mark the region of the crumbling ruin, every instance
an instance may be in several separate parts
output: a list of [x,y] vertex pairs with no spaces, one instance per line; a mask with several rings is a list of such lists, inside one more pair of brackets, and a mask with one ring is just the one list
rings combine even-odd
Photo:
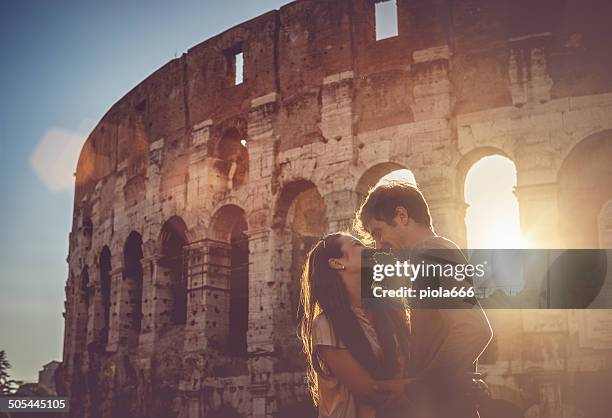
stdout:
[[[60,376],[71,401],[73,417],[306,417],[309,401],[303,377],[304,365],[296,335],[297,282],[305,252],[323,233],[348,227],[362,195],[385,174],[399,168],[411,169],[430,204],[436,230],[465,246],[463,181],[470,166],[483,156],[500,154],[516,163],[522,229],[533,247],[612,248],[612,221],[612,6],[607,2],[563,1],[397,0],[397,36],[376,40],[374,0],[300,0],[238,25],[194,47],[157,70],[115,104],[92,131],[83,148],[78,163],[66,290],[64,356]],[[496,339],[482,360],[502,417],[525,411],[531,417],[574,416],[573,407],[595,418],[603,398],[597,393],[611,377],[612,317],[605,310],[589,316],[582,311],[513,312],[494,320]]]

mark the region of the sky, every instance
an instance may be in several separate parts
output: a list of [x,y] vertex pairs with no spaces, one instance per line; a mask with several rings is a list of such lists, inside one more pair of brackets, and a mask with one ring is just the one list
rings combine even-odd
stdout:
[[[3,58],[0,70],[0,252],[0,350],[5,350],[12,365],[11,376],[16,380],[35,381],[43,364],[62,358],[64,286],[68,272],[66,260],[71,223],[76,163],[84,139],[107,110],[121,97],[158,68],[197,44],[235,25],[281,6],[287,2],[270,0],[194,1],[172,2],[107,0],[103,2],[40,0],[36,1],[3,1],[0,17],[0,44]],[[482,220],[490,213],[508,213],[507,220],[517,216],[518,208],[512,189],[517,182],[513,162],[487,157],[479,162],[469,174],[466,189],[468,230],[472,219],[479,219],[482,232],[472,229],[470,245],[495,247],[518,239],[518,223],[488,224]],[[488,202],[479,200],[479,188],[496,197]],[[504,185],[504,196],[498,195],[500,183]],[[496,188],[487,191],[494,176]],[[502,205],[493,212],[490,205],[497,203]],[[494,242],[505,236],[506,242]]]
[[0,14],[0,46],[2,53],[0,72],[0,254],[0,350],[5,350],[12,365],[11,376],[18,380],[35,381],[42,365],[62,357],[64,287],[67,275],[68,236],[71,226],[74,173],[80,148],[87,135],[108,109],[128,91],[164,64],[193,46],[235,25],[282,6],[288,1],[263,0],[201,1],[109,1],[97,2],[44,0],[35,1],[4,0]]

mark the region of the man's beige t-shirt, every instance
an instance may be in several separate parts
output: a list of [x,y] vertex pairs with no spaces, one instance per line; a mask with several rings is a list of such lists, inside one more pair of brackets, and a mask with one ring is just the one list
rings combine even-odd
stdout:
[[[417,375],[428,369],[446,369],[460,371],[476,371],[477,357],[484,351],[492,336],[492,331],[487,318],[478,302],[470,308],[456,309],[411,309],[412,342],[411,349],[411,358],[413,370]],[[455,255],[453,262],[466,263],[466,259],[455,243],[445,238],[438,236],[432,236],[422,240],[414,246],[413,252],[426,252],[430,250],[453,250],[445,256]],[[440,285],[445,288],[456,286],[458,282],[451,278],[445,278],[440,280]]]

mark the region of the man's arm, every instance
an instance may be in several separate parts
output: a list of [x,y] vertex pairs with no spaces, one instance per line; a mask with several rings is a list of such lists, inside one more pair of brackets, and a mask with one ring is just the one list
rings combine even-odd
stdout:
[[439,312],[442,319],[445,323],[448,331],[437,353],[426,369],[444,369],[451,368],[455,371],[459,372],[471,370],[474,363],[486,348],[490,342],[493,336],[491,327],[487,318],[479,303],[460,309],[440,309]]

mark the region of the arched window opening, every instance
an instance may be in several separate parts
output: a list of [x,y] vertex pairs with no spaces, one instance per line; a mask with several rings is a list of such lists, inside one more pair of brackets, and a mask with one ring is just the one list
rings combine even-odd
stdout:
[[157,284],[159,288],[165,287],[166,294],[159,294],[166,303],[166,312],[168,319],[171,324],[185,324],[187,317],[187,285],[186,276],[187,270],[186,265],[187,259],[184,254],[184,248],[187,242],[186,226],[182,218],[174,216],[164,223],[161,234],[161,255],[159,259],[159,274],[157,278]]
[[249,243],[247,234],[248,226],[242,209],[233,205],[227,205],[218,210],[213,217],[211,228],[211,238],[206,241],[207,250],[206,265],[207,276],[206,281],[207,295],[204,309],[206,313],[206,325],[209,329],[209,334],[232,354],[242,356],[247,354],[247,337],[249,313]]
[[[501,155],[490,155],[478,159],[467,171],[464,184],[464,195],[467,206],[465,219],[467,234],[467,243],[469,248],[527,248],[527,242],[521,234],[518,202],[514,193],[517,182],[516,168],[511,159]],[[486,284],[492,292],[514,293],[522,287],[522,282],[516,282],[516,273],[500,272],[499,277],[495,277],[495,282]],[[493,329],[508,327],[508,321],[513,319],[505,310],[494,309],[486,311]],[[493,339],[479,359],[484,364],[495,364],[500,358],[498,339],[495,334]]]
[[416,185],[416,180],[414,175],[411,170],[405,169],[398,169],[400,170],[395,170],[385,175],[378,181],[376,185],[384,184],[388,182],[399,181],[407,182],[411,184]]
[[516,169],[514,164],[509,158],[497,155],[480,158],[469,170],[466,177],[464,187],[465,200],[468,205],[466,216],[467,238],[468,248],[527,248],[527,242],[521,233],[518,202],[514,193],[516,186]]
[[215,164],[215,168],[222,184],[223,188],[229,190],[248,183],[249,159],[247,144],[247,139],[236,130],[232,128],[226,132],[218,143],[216,148],[214,157],[218,159]]
[[609,234],[606,230],[610,224],[609,209],[604,210],[606,203],[612,199],[612,130],[607,130],[595,134],[579,142],[566,157],[559,171],[558,181],[559,187],[559,226],[561,242],[561,246],[565,248],[583,248],[588,249],[600,247],[610,248]]
[[[403,182],[417,187],[416,178],[412,171],[396,163],[390,162],[378,164],[369,168],[360,178],[356,187],[356,192],[358,200],[357,209],[363,204],[369,192],[379,186],[391,182]],[[363,230],[357,232],[366,235],[362,237],[364,240],[372,242],[372,238],[366,234]],[[361,227],[365,228],[368,226],[364,225]]]
[[[122,293],[122,297],[126,297],[128,301],[120,300],[121,304],[127,302],[129,307],[127,314],[128,322],[131,328],[135,333],[132,337],[137,337],[140,332],[141,328],[143,314],[142,307],[143,273],[142,260],[143,256],[141,235],[133,231],[129,235],[124,248],[124,283],[126,287],[126,291]],[[132,338],[132,343],[138,338]]]
[[78,320],[79,335],[82,335],[84,347],[87,345],[87,335],[91,328],[89,327],[90,311],[93,299],[93,285],[91,287],[89,275],[88,266],[85,266],[81,272],[80,283],[78,289],[81,309],[78,315],[79,321]]
[[86,237],[91,237],[93,232],[93,224],[90,218],[86,217],[83,220],[82,228],[83,234]]
[[396,163],[389,162],[387,163],[381,163],[369,168],[361,177],[358,182],[356,187],[356,191],[359,201],[359,205],[365,199],[370,189],[385,182],[396,180],[403,181],[416,185],[416,179],[412,171]]
[[301,180],[287,184],[283,188],[277,202],[273,226],[276,236],[275,241],[276,245],[275,260],[276,271],[275,275],[282,279],[281,291],[289,293],[281,296],[280,308],[286,310],[287,329],[295,329],[295,325],[300,319],[303,314],[299,309],[300,280],[308,251],[324,236],[328,228],[326,204],[315,185],[311,181]]
[[292,317],[296,318],[296,324],[300,319],[303,314],[300,310],[299,298],[300,294],[300,280],[307,254],[310,250],[325,234],[327,230],[327,226],[326,207],[324,201],[316,187],[311,186],[298,194],[291,203],[287,216],[287,227],[291,229],[290,241],[291,255],[291,284],[290,288],[291,306]]
[[106,245],[101,252],[99,259],[100,279],[100,287],[103,316],[103,320],[101,334],[101,343],[105,345],[108,341],[108,337],[110,328],[111,288],[111,256],[109,248]]
[[87,249],[91,248],[93,232],[93,224],[90,218],[86,216],[86,217],[83,218],[82,227],[83,242],[83,246]]

